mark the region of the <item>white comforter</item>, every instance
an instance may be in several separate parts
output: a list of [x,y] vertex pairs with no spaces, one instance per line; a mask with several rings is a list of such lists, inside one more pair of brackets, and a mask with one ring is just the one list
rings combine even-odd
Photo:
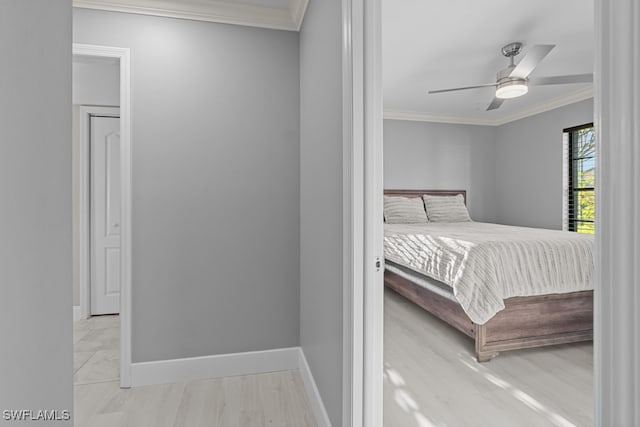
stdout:
[[486,223],[466,222],[462,223],[395,224],[385,224],[385,258],[447,284],[453,288],[454,295],[472,321],[482,325],[504,307],[503,300],[510,297],[572,292],[592,289],[594,237],[572,232],[508,226]]

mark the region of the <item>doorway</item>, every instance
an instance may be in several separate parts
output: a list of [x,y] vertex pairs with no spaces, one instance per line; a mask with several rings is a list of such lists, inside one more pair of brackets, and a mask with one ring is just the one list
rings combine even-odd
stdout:
[[[117,386],[127,388],[131,383],[131,152],[130,99],[130,49],[80,44],[73,44],[73,64],[80,63],[78,74],[87,73],[91,75],[84,90],[84,99],[74,99],[79,142],[76,156],[77,178],[77,258],[77,270],[80,322],[73,322],[80,331],[74,342],[83,341],[88,351],[78,351],[76,364],[80,364],[90,350],[107,346],[111,353],[103,355],[116,364]],[[74,76],[74,94],[79,91]],[[86,374],[90,380],[97,378],[92,374]],[[112,371],[108,378],[113,381]],[[99,340],[100,332],[104,336]]]
[[[507,362],[511,355],[506,354],[490,364],[477,366],[466,358],[471,344],[445,328],[434,318],[430,325],[432,331],[441,329],[440,341],[432,335],[421,335],[425,330],[415,327],[420,322],[425,322],[427,315],[395,294],[391,294],[389,298],[385,298],[389,313],[384,323],[385,331],[392,329],[395,335],[390,343],[396,358],[384,366],[385,384],[385,397],[395,405],[397,413],[404,417],[397,425],[434,425],[442,423],[455,424],[446,418],[453,404],[448,409],[436,404],[429,406],[444,394],[438,392],[451,386],[452,395],[456,395],[462,400],[466,398],[462,393],[464,384],[455,384],[455,373],[448,375],[445,370],[446,366],[454,366],[460,377],[472,378],[478,382],[470,384],[473,390],[489,390],[493,396],[504,395],[515,403],[509,409],[518,405],[529,411],[536,411],[550,423],[574,422],[581,424],[582,418],[573,418],[566,413],[558,410],[537,395],[538,391],[524,382],[504,381],[508,374],[496,375],[500,368],[507,372],[513,368]],[[385,124],[385,188],[402,189],[420,188],[431,189],[454,189],[463,188],[471,192],[471,213],[488,219],[495,204],[485,203],[491,198],[478,196],[486,189],[491,189],[491,182],[494,178],[493,169],[486,168],[488,185],[483,187],[484,172],[475,170],[486,159],[489,165],[499,156],[485,157],[495,140],[492,130],[499,124],[493,123],[484,126],[456,123],[453,112],[441,112],[437,118],[435,112],[420,115],[416,113],[420,102],[426,102],[426,90],[449,86],[434,85],[424,77],[425,73],[407,71],[407,75],[401,78],[406,81],[409,76],[416,79],[412,92],[417,100],[415,106],[402,106],[390,91],[385,91],[385,107],[394,113]],[[584,386],[584,395],[567,403],[569,412],[576,408],[592,406],[591,392],[593,379],[591,378],[592,350],[584,345],[570,346],[557,354],[554,360],[566,355],[567,366],[576,360],[583,364],[581,373]],[[427,343],[430,338],[433,359],[444,364],[431,363],[426,359],[416,357],[416,371],[397,369],[418,353],[417,342]],[[410,49],[406,52],[396,48],[395,53],[399,56],[405,56],[421,64],[436,63],[433,58],[425,59],[425,49]],[[528,351],[528,356],[520,358],[514,362],[534,364],[545,358],[543,351]],[[451,345],[464,350],[453,359],[442,357],[440,353],[444,345]],[[397,18],[397,23],[410,39],[436,39],[427,37],[416,37],[416,33],[408,30],[407,19]],[[419,375],[424,375],[429,390],[418,390],[413,383],[419,382]],[[491,100],[490,96],[486,101],[482,100],[482,114]],[[471,136],[468,140],[463,140],[464,126]],[[389,161],[398,159],[393,170],[388,167]],[[391,67],[385,62],[385,73],[391,73]],[[385,413],[385,425],[393,425]],[[474,63],[482,62],[484,57],[474,59]],[[487,135],[489,141],[485,144],[481,139]],[[389,157],[387,148],[392,148],[393,155]],[[427,151],[431,154],[427,157],[419,155]],[[383,27],[386,32],[390,26],[387,22]],[[425,395],[426,399],[418,399],[418,394]],[[464,49],[453,48],[453,52],[460,52]],[[469,110],[474,110],[475,104],[470,104]],[[523,369],[512,369],[518,372],[527,372]],[[399,342],[404,333],[405,343]],[[396,320],[403,315],[403,323]],[[462,38],[469,45],[469,38]],[[424,136],[419,142],[417,135]],[[554,73],[544,70],[543,74]],[[489,72],[494,73],[492,65]],[[457,85],[452,81],[450,87]],[[469,57],[477,53],[470,52]],[[533,357],[534,353],[542,357]],[[393,108],[388,108],[394,102]]]

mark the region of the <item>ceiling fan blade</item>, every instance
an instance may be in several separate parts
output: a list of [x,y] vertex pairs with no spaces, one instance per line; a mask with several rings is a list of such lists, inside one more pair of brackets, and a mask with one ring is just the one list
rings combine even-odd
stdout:
[[503,99],[495,97],[494,98],[487,108],[486,111],[488,111],[496,109],[500,107],[504,101],[504,99]]
[[567,75],[557,76],[541,77],[529,79],[529,85],[549,85],[562,84],[585,83],[593,83],[593,74],[589,73],[587,74]]
[[472,86],[455,88],[438,90],[428,91],[428,94],[432,94],[448,92],[463,90],[479,88],[486,87],[491,87],[489,86],[495,87],[497,83],[487,83],[489,84],[484,84]]
[[509,77],[527,78],[528,76],[536,67],[549,53],[556,45],[534,45],[529,49],[524,57],[509,74]]

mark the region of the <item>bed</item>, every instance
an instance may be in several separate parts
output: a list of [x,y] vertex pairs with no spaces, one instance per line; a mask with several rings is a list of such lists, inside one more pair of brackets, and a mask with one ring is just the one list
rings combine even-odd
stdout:
[[[527,277],[523,282],[530,282],[531,290],[514,282],[499,288],[507,297],[503,299],[494,295],[483,299],[480,308],[473,308],[474,301],[480,295],[476,288],[496,286],[484,282],[482,274],[466,274],[472,270],[468,265],[463,279],[459,269],[470,259],[463,247],[458,254],[458,246],[471,245],[474,249],[487,246],[489,250],[482,251],[484,264],[492,268],[493,263],[503,268],[505,263],[491,260],[491,256],[509,256],[508,252],[500,252],[499,243],[494,241],[497,232],[510,234],[524,241],[535,229],[520,229],[482,223],[385,225],[385,263],[384,284],[388,287],[475,340],[475,351],[478,362],[487,362],[503,351],[592,340],[593,334],[593,292],[590,282],[592,266],[591,244],[585,243],[586,237],[560,232],[546,231],[550,245],[557,240],[567,240],[571,246],[565,252],[586,252],[568,268],[580,277],[579,283],[564,287],[561,273],[551,274],[552,267],[542,267],[544,262],[536,261],[528,268],[541,270],[531,274],[536,280]],[[385,190],[385,195],[419,199],[424,195],[461,197],[466,204],[466,190]],[[438,236],[453,236],[447,249],[415,246],[415,242],[397,243],[408,236],[415,240],[434,241],[433,229]],[[448,251],[450,258],[444,267],[435,265],[433,259],[446,257]],[[418,261],[410,262],[407,256],[398,256],[411,251]],[[546,241],[532,243],[526,242],[534,251]],[[571,264],[572,259],[552,260],[556,264]],[[519,296],[522,289],[535,295]],[[509,245],[520,245],[513,236]],[[526,254],[520,254],[520,261],[529,259]],[[550,251],[542,251],[542,259]],[[463,234],[468,227],[470,234]],[[483,266],[481,273],[488,268]]]

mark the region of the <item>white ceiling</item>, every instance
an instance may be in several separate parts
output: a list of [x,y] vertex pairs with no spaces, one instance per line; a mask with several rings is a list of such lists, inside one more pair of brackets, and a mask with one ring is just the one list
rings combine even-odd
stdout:
[[298,31],[302,21],[308,0],[72,0],[75,7],[151,15],[185,19],[197,20],[267,28]]
[[593,72],[594,31],[593,2],[589,0],[531,0],[526,2],[509,0],[455,0],[437,1],[415,0],[382,0],[383,15],[383,73],[385,117],[481,124],[499,124],[572,102],[591,97],[593,84],[580,84],[531,87],[528,94],[522,97],[505,101],[499,110],[485,111],[496,90],[491,87],[449,93],[426,95],[426,91],[495,82],[495,73],[509,63],[499,50],[506,43],[517,41],[524,43],[524,50],[516,59],[521,59],[526,53],[527,47],[536,44],[556,44],[555,48],[532,73],[530,77],[588,73]]

